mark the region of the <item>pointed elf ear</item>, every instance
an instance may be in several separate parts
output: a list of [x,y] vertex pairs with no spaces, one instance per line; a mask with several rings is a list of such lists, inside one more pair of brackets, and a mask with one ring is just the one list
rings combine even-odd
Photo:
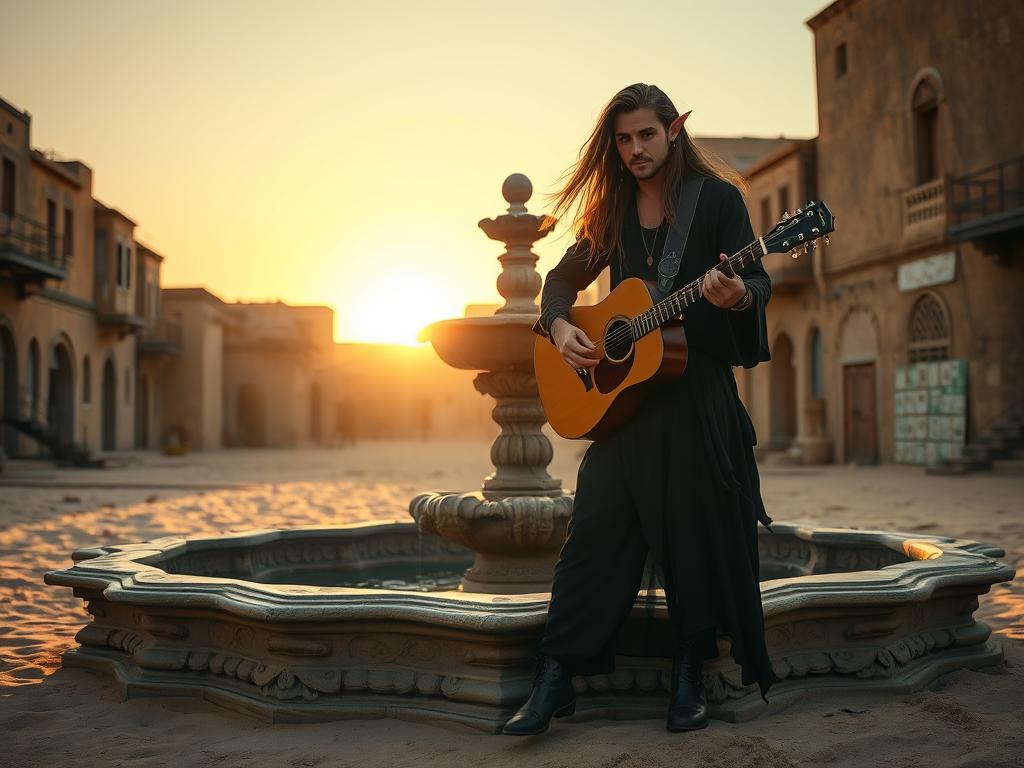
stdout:
[[691,114],[692,110],[690,110],[675,119],[670,126],[669,133],[670,141],[674,141],[677,137],[689,115]]

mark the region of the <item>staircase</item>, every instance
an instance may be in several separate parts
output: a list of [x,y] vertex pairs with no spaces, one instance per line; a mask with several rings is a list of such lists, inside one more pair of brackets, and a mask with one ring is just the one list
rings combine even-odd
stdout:
[[941,459],[937,464],[929,465],[926,469],[926,473],[934,475],[961,475],[981,471],[992,471],[1009,474],[1024,474],[1024,407],[1018,406],[1009,410],[977,438],[965,446],[959,459]]
[[93,468],[100,468],[106,466],[105,460],[93,457],[86,448],[76,443],[61,440],[57,433],[41,422],[26,419],[12,418],[3,418],[2,423],[10,425],[26,436],[47,448],[54,459],[59,465]]

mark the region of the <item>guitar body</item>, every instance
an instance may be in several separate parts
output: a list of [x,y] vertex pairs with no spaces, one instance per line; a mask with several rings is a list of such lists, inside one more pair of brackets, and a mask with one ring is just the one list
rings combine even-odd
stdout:
[[539,392],[548,420],[555,432],[563,437],[596,439],[609,435],[623,425],[639,406],[649,384],[658,379],[680,376],[686,368],[687,346],[682,320],[674,320],[663,324],[634,342],[627,333],[628,321],[652,308],[655,283],[638,278],[626,278],[606,298],[596,305],[573,307],[570,313],[570,322],[583,330],[606,356],[583,376],[564,361],[556,346],[547,338],[540,336],[535,340],[534,361]]

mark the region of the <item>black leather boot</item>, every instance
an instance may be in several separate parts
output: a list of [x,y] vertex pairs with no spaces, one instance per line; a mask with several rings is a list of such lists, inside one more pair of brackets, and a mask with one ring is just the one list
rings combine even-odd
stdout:
[[530,735],[542,733],[548,729],[551,717],[565,717],[573,714],[575,710],[576,700],[569,669],[552,658],[540,653],[530,696],[514,715],[503,726],[501,733],[509,735]]
[[667,730],[672,731],[696,730],[706,727],[708,723],[708,715],[706,694],[703,677],[703,659],[698,655],[699,651],[693,637],[674,654],[671,679],[672,688],[666,723]]

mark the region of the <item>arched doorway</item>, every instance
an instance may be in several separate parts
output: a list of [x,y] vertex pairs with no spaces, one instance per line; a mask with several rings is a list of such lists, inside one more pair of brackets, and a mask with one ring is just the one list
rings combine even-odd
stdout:
[[267,443],[266,426],[266,410],[265,397],[261,389],[257,385],[246,383],[239,388],[237,417],[238,421],[238,439],[240,445],[251,447],[265,447]]
[[33,422],[39,422],[44,419],[40,409],[39,362],[39,346],[37,340],[31,339],[28,349],[26,375],[26,387],[24,408],[25,412],[23,415]]
[[313,384],[311,389],[310,402],[310,437],[313,443],[318,445],[322,443],[322,402],[319,384]]
[[865,308],[856,308],[845,318],[840,335],[840,358],[842,377],[842,398],[844,461],[860,464],[872,464],[878,461],[878,436],[877,379],[878,338],[873,317]]
[[16,455],[18,448],[18,434],[14,427],[2,422],[3,420],[16,418],[18,414],[18,371],[16,345],[13,334],[6,325],[0,325],[0,418],[0,433],[2,433],[2,444],[4,452],[9,455]]
[[108,358],[104,364],[102,378],[102,425],[101,446],[103,451],[111,451],[116,450],[116,408],[117,404],[116,393],[116,381],[117,377],[113,360]]
[[75,390],[72,363],[73,357],[66,342],[59,342],[52,348],[48,369],[48,391],[46,413],[46,421],[50,430],[55,433],[62,444],[71,444],[74,439],[74,396]]
[[138,379],[138,390],[136,400],[136,422],[137,428],[136,447],[140,449],[147,449],[149,445],[149,417],[150,403],[149,380],[145,374],[141,374]]
[[792,341],[787,334],[781,333],[772,346],[772,359],[770,364],[771,408],[770,428],[771,432],[770,448],[776,450],[788,449],[797,435],[796,390],[796,375],[794,363],[794,353]]

